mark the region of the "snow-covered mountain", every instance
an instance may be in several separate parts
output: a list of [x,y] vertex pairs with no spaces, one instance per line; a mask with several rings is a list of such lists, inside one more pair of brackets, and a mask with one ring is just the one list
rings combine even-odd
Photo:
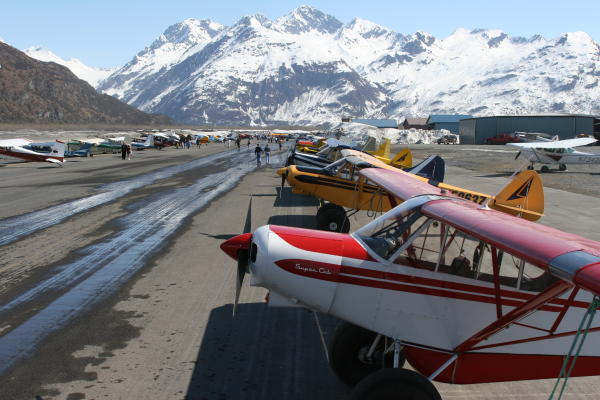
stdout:
[[273,22],[262,15],[247,16],[228,28],[211,21],[189,19],[170,27],[157,40],[99,85],[99,89],[147,112],[167,114],[178,122],[193,124],[304,124],[337,123],[342,116],[399,118],[405,115],[427,115],[431,113],[493,114],[555,112],[600,113],[600,49],[590,36],[582,32],[567,33],[556,39],[510,37],[498,30],[458,30],[442,41],[424,32],[404,35],[358,17],[346,24],[311,7],[302,6]]
[[46,62],[54,62],[68,68],[79,78],[86,81],[93,87],[97,87],[100,82],[115,72],[116,68],[97,68],[89,67],[79,60],[74,58],[67,60],[63,59],[46,49],[39,47],[32,47],[23,51],[29,56],[35,59]]

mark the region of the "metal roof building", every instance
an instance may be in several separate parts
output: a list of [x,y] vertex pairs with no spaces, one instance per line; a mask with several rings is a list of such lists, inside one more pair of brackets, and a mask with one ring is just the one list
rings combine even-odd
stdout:
[[344,118],[341,122],[346,122],[359,123],[372,126],[379,128],[393,128],[397,129],[399,125],[397,120],[393,119],[356,119]]
[[510,134],[516,132],[526,132],[545,133],[552,136],[557,135],[562,139],[572,138],[579,134],[600,134],[600,116],[577,114],[540,114],[534,115],[494,116],[471,118],[460,120],[460,142],[464,144],[484,144],[487,138],[493,137],[497,134]]
[[430,115],[427,121],[427,125],[432,129],[438,130],[445,129],[455,134],[459,134],[459,121],[473,117],[470,115]]

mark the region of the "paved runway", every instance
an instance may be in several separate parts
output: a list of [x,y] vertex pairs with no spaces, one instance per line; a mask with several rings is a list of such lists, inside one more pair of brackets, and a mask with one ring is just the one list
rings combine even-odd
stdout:
[[[252,228],[268,223],[314,227],[315,199],[291,194],[287,187],[280,194],[279,181],[271,167],[256,169],[250,153],[221,153],[223,145],[212,145],[202,150],[174,150],[136,153],[130,165],[112,156],[94,157],[55,170],[36,163],[0,168],[0,238],[4,237],[0,251],[0,399],[140,399],[319,399],[346,398],[350,391],[329,371],[312,312],[295,309],[268,309],[263,303],[265,290],[244,286],[236,319],[231,318],[236,264],[217,248],[222,241],[242,231],[249,198],[253,195]],[[598,197],[546,189],[547,214],[541,222],[600,241],[600,232],[595,221],[600,209]],[[478,385],[437,385],[444,399],[546,399],[554,381],[547,380]],[[493,193],[506,181],[504,175],[482,174],[449,163],[446,181]],[[572,379],[566,399],[593,399],[600,390],[600,377]],[[337,321],[322,315],[318,317],[326,336],[330,335]],[[363,212],[350,220],[354,228],[368,220]],[[60,207],[54,212],[43,214],[50,207]]]

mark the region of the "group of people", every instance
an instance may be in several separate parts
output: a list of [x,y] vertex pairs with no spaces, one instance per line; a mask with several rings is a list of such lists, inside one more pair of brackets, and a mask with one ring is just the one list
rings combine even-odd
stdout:
[[257,143],[254,151],[255,151],[257,166],[260,167],[261,165],[261,157],[263,152],[265,154],[265,158],[266,164],[270,164],[270,154],[271,150],[268,144],[266,144],[264,149],[262,148],[261,147],[259,143]]
[[130,144],[123,142],[122,141],[121,148],[121,155],[123,160],[127,159],[130,160],[131,158],[132,148]]

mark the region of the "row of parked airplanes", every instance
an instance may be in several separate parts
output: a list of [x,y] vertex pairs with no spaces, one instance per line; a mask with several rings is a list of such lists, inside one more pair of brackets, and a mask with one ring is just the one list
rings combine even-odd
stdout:
[[[221,250],[238,262],[234,306],[235,314],[245,274],[250,274],[250,285],[268,289],[267,304],[276,307],[300,307],[338,317],[341,321],[328,343],[328,362],[339,380],[352,387],[352,400],[442,399],[432,381],[463,384],[536,379],[557,378],[549,398],[561,398],[569,377],[600,375],[600,323],[591,321],[600,303],[600,243],[534,222],[544,215],[544,192],[538,173],[524,168],[495,196],[444,183],[444,161],[436,155],[413,167],[411,151],[405,149],[390,158],[388,143],[371,153],[331,140],[323,149],[299,144],[277,174],[292,187],[292,193],[316,196],[320,201],[316,230],[268,224],[251,231],[251,196],[243,233],[221,243]],[[555,140],[550,148],[543,143],[522,143],[518,150],[537,156],[531,162],[543,162],[542,154],[571,155]],[[351,233],[348,217],[361,210],[382,215]],[[589,140],[575,139],[562,142],[574,147]],[[402,368],[407,360],[413,369]]]
[[[77,146],[77,150],[68,150],[65,142],[58,140],[50,142],[34,142],[28,139],[23,138],[0,140],[0,155],[25,161],[39,161],[52,163],[59,166],[64,164],[65,158],[76,157],[85,157],[92,156],[95,149],[100,152],[120,152],[122,143],[126,140],[124,136],[107,139],[86,139],[73,144]],[[142,150],[152,148],[171,146],[181,141],[179,135],[175,134],[171,134],[153,133],[129,143],[133,150]],[[228,135],[205,134],[200,135],[195,135],[193,141],[200,140],[200,143],[221,142],[228,139]]]

